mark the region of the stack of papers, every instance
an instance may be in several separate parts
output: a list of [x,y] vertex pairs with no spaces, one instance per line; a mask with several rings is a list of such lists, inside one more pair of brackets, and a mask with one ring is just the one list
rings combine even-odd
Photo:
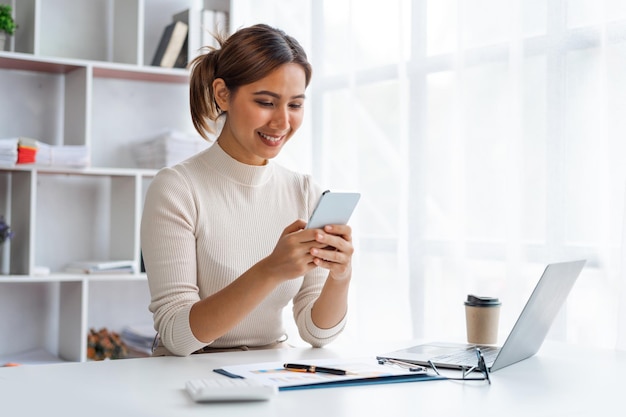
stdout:
[[61,146],[50,145],[40,142],[35,161],[37,165],[44,166],[52,166],[71,167],[82,168],[90,166],[89,149],[85,146],[73,146],[69,145]]
[[19,138],[6,138],[4,139],[0,139],[0,166],[9,167],[14,167],[17,162],[18,152],[18,144]]
[[135,270],[135,263],[131,260],[119,260],[117,261],[78,261],[69,263],[65,268],[65,272],[73,273],[94,274],[132,274]]
[[141,325],[126,326],[121,333],[121,339],[128,348],[140,355],[150,355],[152,352],[152,347],[156,333],[152,324],[143,324]]
[[139,167],[147,169],[158,169],[174,165],[211,146],[212,145],[197,134],[188,134],[176,131],[169,131],[160,134],[151,139],[133,145],[132,150],[133,155]]
[[35,164],[39,166],[50,166],[82,168],[90,166],[90,160],[88,147],[84,146],[59,146],[49,145],[31,138],[21,137],[14,138],[0,139],[0,166],[9,167],[13,167],[17,164]]

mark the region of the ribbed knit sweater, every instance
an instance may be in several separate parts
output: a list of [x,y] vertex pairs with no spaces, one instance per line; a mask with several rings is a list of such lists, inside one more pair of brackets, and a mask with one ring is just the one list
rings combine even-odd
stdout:
[[[141,244],[151,295],[150,310],[153,314],[155,328],[159,333],[163,344],[172,354],[185,356],[208,344],[197,340],[190,329],[189,314],[193,304],[219,291],[272,252],[284,228],[297,219],[308,219],[321,192],[310,176],[291,171],[272,161],[264,166],[252,166],[240,163],[224,152],[217,143],[208,149],[173,167],[160,170],[151,183],[146,195],[141,225]],[[294,318],[302,339],[316,347],[329,343],[343,330],[345,319],[332,329],[319,329],[311,320],[311,308],[318,296],[328,275],[327,269],[315,268],[305,276],[290,280],[278,286],[266,299],[232,330],[209,344],[217,348],[266,345],[285,338],[285,331],[282,320],[282,310],[292,299]]]

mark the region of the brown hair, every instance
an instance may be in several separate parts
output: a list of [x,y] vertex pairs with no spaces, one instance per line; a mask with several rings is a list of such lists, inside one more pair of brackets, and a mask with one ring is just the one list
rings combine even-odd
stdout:
[[222,78],[230,92],[235,93],[240,86],[250,84],[263,78],[280,66],[289,63],[295,63],[301,65],[305,72],[306,86],[310,83],[312,72],[312,68],[302,47],[293,37],[286,35],[283,31],[264,24],[259,24],[238,30],[226,39],[218,35],[214,36],[220,46],[193,59],[190,64],[191,71],[190,80],[190,105],[192,121],[196,130],[208,141],[208,133],[214,132],[207,120],[216,121],[223,113],[216,104],[213,88],[213,81],[218,78]]

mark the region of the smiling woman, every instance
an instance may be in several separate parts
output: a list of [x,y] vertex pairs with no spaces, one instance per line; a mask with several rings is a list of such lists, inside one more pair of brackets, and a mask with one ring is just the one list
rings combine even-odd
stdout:
[[305,229],[306,223],[323,189],[309,176],[289,170],[272,161],[302,125],[306,89],[311,79],[311,68],[304,51],[297,41],[280,30],[263,24],[241,29],[226,39],[218,39],[219,47],[199,56],[191,63],[190,98],[192,120],[199,133],[207,139],[213,122],[220,118],[225,119],[216,141],[209,149],[157,174],[147,192],[141,226],[142,251],[152,298],[150,308],[161,340],[155,354],[185,355],[228,349],[258,349],[283,347],[288,336],[282,321],[282,311],[289,303],[293,304],[294,320],[301,338],[312,346],[322,346],[332,341],[342,332],[346,322],[348,290],[352,274],[352,229],[345,225],[330,225],[317,229]]

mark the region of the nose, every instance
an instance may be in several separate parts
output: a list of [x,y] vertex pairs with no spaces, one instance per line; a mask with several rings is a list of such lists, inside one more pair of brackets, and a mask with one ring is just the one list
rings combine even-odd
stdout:
[[270,127],[274,129],[281,130],[286,130],[290,127],[289,114],[289,110],[285,107],[279,107],[273,112],[272,117],[270,121]]

